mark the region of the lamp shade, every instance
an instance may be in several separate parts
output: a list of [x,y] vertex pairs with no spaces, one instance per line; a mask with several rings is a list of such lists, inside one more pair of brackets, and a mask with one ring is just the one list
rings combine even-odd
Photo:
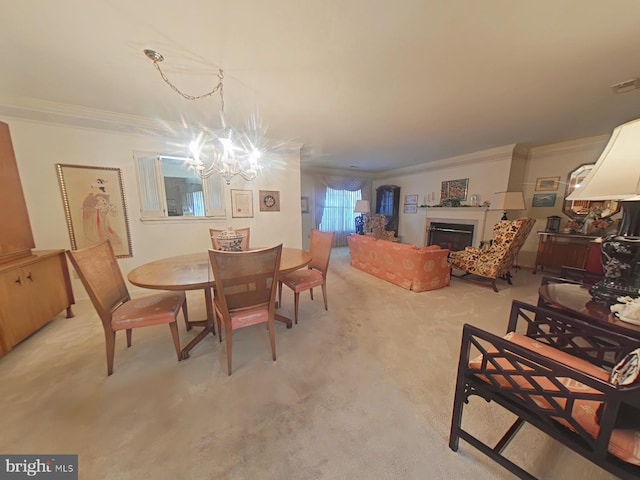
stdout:
[[573,192],[568,196],[566,200],[637,200],[640,193],[640,119],[619,125],[613,132],[608,143],[594,166],[579,187],[575,188]]
[[370,205],[368,200],[357,200],[356,203],[354,210],[355,213],[369,213],[370,211]]
[[522,192],[508,192],[496,192],[493,201],[491,205],[492,210],[501,210],[505,211],[512,210],[524,210],[525,208],[524,197]]

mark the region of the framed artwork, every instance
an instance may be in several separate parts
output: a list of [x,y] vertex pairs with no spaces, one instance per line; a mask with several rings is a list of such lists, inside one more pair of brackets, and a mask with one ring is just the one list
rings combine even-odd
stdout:
[[253,191],[249,190],[243,190],[231,189],[231,198],[232,218],[253,218]]
[[558,189],[560,178],[559,176],[555,177],[538,177],[536,181],[535,191],[555,191]]
[[417,204],[405,204],[404,207],[404,213],[410,214],[414,214],[417,213]]
[[418,201],[418,196],[417,194],[413,194],[411,195],[405,195],[405,205],[417,205]]
[[309,197],[301,197],[301,213],[309,213]]
[[279,191],[271,191],[259,190],[259,199],[260,211],[280,211],[280,206]]
[[460,179],[447,181],[443,181],[441,185],[441,202],[448,199],[451,200],[456,200],[463,201],[467,199],[468,184],[469,178],[465,179]]
[[551,194],[533,194],[532,207],[554,207],[556,200],[556,194],[555,193]]
[[108,240],[110,241],[116,257],[121,258],[133,257],[131,239],[124,191],[121,170],[116,168],[60,164],[56,164],[72,251],[80,249]]

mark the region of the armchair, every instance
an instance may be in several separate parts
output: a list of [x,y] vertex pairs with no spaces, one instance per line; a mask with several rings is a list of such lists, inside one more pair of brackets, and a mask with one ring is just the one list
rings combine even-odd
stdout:
[[517,255],[535,224],[535,219],[525,217],[512,221],[500,221],[494,227],[494,234],[490,246],[482,249],[467,246],[465,250],[451,253],[449,259],[451,267],[464,271],[464,275],[456,276],[460,278],[472,274],[478,276],[488,278],[494,291],[498,292],[496,285],[496,278],[502,278],[512,285],[510,272]]
[[395,232],[385,230],[387,221],[385,215],[368,213],[369,214],[363,214],[363,229],[364,235],[375,237],[377,239],[382,239],[384,240],[393,241],[395,236]]
[[[461,438],[520,478],[534,479],[533,475],[504,455],[503,451],[524,424],[528,423],[607,471],[623,479],[640,478],[640,386],[637,382],[639,349],[637,340],[621,333],[617,333],[559,313],[513,301],[506,337],[500,337],[470,325],[464,326],[457,376],[449,446],[454,451],[458,450]],[[515,421],[493,448],[463,427],[463,409],[473,415],[473,395],[501,406],[516,416]],[[626,369],[624,377],[619,373]]]

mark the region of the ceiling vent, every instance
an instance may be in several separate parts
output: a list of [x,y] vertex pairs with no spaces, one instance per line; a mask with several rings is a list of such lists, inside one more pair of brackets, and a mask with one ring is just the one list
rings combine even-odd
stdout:
[[625,93],[636,89],[640,88],[640,79],[636,78],[612,85],[611,87],[614,93],[619,94]]

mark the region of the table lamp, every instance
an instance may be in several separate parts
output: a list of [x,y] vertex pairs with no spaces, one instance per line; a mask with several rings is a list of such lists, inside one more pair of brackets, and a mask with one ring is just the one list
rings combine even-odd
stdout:
[[491,202],[492,210],[503,210],[503,215],[501,220],[508,220],[507,215],[507,211],[512,210],[524,210],[525,208],[524,197],[522,192],[508,191],[503,192],[496,192],[492,204]]
[[360,235],[364,235],[364,218],[362,214],[369,213],[370,211],[370,205],[368,200],[357,200],[354,210],[355,213],[360,213],[360,215],[355,218],[355,223],[356,233]]
[[623,215],[617,234],[606,236],[601,247],[604,278],[593,286],[590,291],[593,297],[597,300],[609,303],[617,303],[617,297],[622,296],[638,297],[640,286],[640,119],[619,125],[613,132],[608,143],[592,169],[580,186],[568,196],[566,200],[621,200]]

